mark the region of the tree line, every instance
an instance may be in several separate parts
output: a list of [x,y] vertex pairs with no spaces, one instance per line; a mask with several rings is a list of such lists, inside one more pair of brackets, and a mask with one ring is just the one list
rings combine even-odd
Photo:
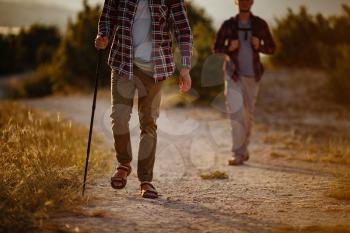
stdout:
[[277,41],[278,47],[277,53],[271,59],[272,63],[276,66],[300,68],[308,68],[322,70],[327,73],[329,78],[327,86],[337,102],[350,105],[350,13],[350,6],[342,5],[342,14],[334,16],[330,16],[326,17],[321,14],[317,14],[313,15],[309,13],[305,7],[301,7],[297,13],[289,9],[288,14],[284,17],[276,20],[277,24],[273,31],[274,36]]
[[[22,86],[15,91],[15,95],[24,96],[39,96],[48,95],[57,92],[64,92],[76,87],[88,89],[93,85],[95,68],[97,57],[93,42],[97,32],[97,23],[100,10],[99,6],[90,6],[84,1],[84,7],[78,14],[77,18],[74,22],[69,20],[65,34],[60,35],[56,27],[34,25],[29,29],[23,30],[17,35],[0,35],[0,61],[0,74],[25,71],[30,69],[35,71],[30,79],[25,80]],[[289,9],[287,15],[276,20],[276,25],[273,29],[273,34],[278,46],[277,53],[269,59],[274,66],[316,69],[326,71],[329,76],[329,87],[337,101],[344,102],[350,98],[350,47],[350,7],[344,4],[342,14],[331,16],[324,16],[320,14],[310,14],[304,6],[295,12]],[[222,60],[211,57],[213,43],[215,39],[215,30],[212,25],[212,20],[205,14],[204,10],[188,2],[187,8],[195,40],[195,65],[192,71],[194,88],[202,99],[214,98],[222,87],[222,83],[217,83],[210,80],[213,75],[221,75]],[[102,79],[101,84],[106,87],[109,83],[109,69],[104,62],[102,69]],[[104,61],[107,60],[108,53],[104,52]]]

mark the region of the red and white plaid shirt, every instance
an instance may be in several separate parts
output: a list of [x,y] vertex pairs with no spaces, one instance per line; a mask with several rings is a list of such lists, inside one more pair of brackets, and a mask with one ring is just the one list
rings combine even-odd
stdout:
[[[148,0],[152,19],[153,50],[152,55],[154,66],[154,78],[157,80],[163,80],[170,76],[174,73],[175,67],[172,49],[172,36],[169,24],[170,19],[174,29],[177,44],[179,48],[183,66],[190,67],[191,62],[193,38],[185,6],[184,0]],[[115,26],[117,28],[111,48],[108,63],[112,69],[118,71],[121,76],[132,78],[133,74],[133,59],[134,55],[132,37],[132,28],[138,4],[138,0],[105,0],[101,16],[100,17],[98,27],[98,34],[102,36],[106,36],[110,38],[113,34]]]

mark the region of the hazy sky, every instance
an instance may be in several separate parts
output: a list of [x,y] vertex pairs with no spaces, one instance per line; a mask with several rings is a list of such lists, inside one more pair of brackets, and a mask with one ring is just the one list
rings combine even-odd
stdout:
[[[313,13],[317,12],[321,12],[324,14],[337,14],[341,12],[341,5],[345,3],[350,4],[350,0],[255,0],[255,4],[253,10],[256,14],[264,18],[270,22],[272,22],[276,16],[280,16],[285,14],[288,7],[292,8],[297,10],[300,5],[304,5]],[[191,0],[198,5],[204,7],[208,14],[208,15],[212,17],[214,21],[214,24],[217,28],[221,23],[221,22],[236,13],[237,10],[234,4],[234,0]],[[91,3],[104,2],[101,0],[90,0]],[[75,0],[67,0],[67,2],[72,2]]]
[[[276,17],[284,15],[289,7],[297,10],[301,5],[305,5],[312,13],[319,12],[326,14],[337,14],[341,12],[341,4],[348,4],[350,7],[350,0],[255,0],[255,4],[253,10],[254,13],[262,17],[271,22]],[[228,18],[234,14],[236,14],[237,10],[234,4],[234,0],[191,0],[199,5],[204,7],[208,13],[214,20],[215,26],[219,25],[224,19]]]
[[[321,12],[324,14],[337,14],[341,12],[341,4],[347,3],[346,4],[350,5],[350,0],[255,0],[255,4],[253,10],[256,14],[266,19],[271,23],[276,16],[280,16],[286,13],[287,8],[298,9],[300,5],[304,5],[313,13],[317,12]],[[211,16],[213,18],[215,26],[220,25],[222,21],[228,18],[236,13],[236,8],[234,5],[234,0],[185,0],[188,1],[193,1],[198,5],[204,7],[210,17]],[[12,2],[16,1],[21,2],[38,2],[51,5],[54,4],[66,7],[72,9],[80,9],[82,0],[10,0],[0,0],[1,1],[8,1]],[[103,3],[103,0],[89,0],[89,2],[94,4],[99,3]]]

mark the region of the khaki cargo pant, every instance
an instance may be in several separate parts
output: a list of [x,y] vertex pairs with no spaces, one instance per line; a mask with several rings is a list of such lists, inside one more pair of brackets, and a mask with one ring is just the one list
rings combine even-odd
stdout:
[[254,119],[254,111],[257,98],[259,90],[260,83],[256,82],[255,78],[249,77],[241,77],[238,82],[233,81],[229,76],[225,76],[225,92],[226,100],[227,112],[230,117],[232,130],[232,134],[233,144],[232,148],[233,156],[239,158],[243,156],[249,155],[248,148],[250,138],[251,134],[252,126]]
[[161,99],[161,94],[162,82],[155,83],[154,79],[144,73],[138,68],[134,66],[134,77],[130,81],[128,78],[120,77],[116,71],[112,71],[111,84],[112,114],[110,114],[114,139],[114,143],[117,159],[120,164],[128,163],[132,161],[132,152],[130,135],[129,122],[131,118],[135,93],[138,92],[138,113],[141,132],[138,156],[138,177],[141,182],[146,181],[152,181],[157,141],[157,126],[156,121],[159,116],[159,111]]

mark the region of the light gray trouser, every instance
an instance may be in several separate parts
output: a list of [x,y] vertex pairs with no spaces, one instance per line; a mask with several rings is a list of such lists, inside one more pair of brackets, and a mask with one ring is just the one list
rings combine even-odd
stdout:
[[235,82],[233,79],[226,75],[225,80],[225,92],[226,100],[227,112],[230,117],[232,130],[232,136],[233,142],[232,151],[234,156],[238,158],[244,156],[249,155],[248,148],[252,127],[254,119],[253,115],[256,102],[259,90],[260,83],[255,80],[255,78],[241,76],[239,81]]
[[132,158],[132,154],[130,134],[129,123],[131,116],[134,98],[136,91],[138,92],[138,112],[141,131],[138,158],[138,177],[141,182],[146,181],[152,181],[153,177],[153,170],[155,158],[157,139],[157,126],[156,121],[159,116],[159,111],[161,99],[161,94],[162,82],[155,82],[153,78],[144,73],[135,66],[134,67],[134,76],[132,80],[119,76],[117,72],[112,71],[111,86],[112,108],[111,118],[112,122],[112,128],[114,139],[114,143],[117,159],[120,164],[125,164],[131,162]]

